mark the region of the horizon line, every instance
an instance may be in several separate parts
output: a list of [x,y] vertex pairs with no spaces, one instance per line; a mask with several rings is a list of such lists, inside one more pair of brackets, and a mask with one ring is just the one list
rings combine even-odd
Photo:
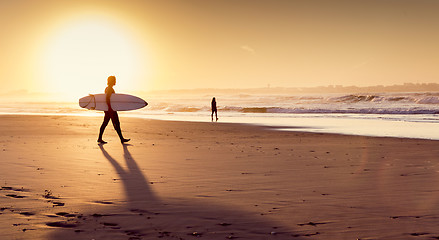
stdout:
[[[375,88],[394,88],[401,87],[405,88],[428,87],[438,87],[438,89],[431,91],[439,91],[439,83],[431,82],[425,82],[423,83],[407,83],[388,85],[374,85],[362,86],[352,85],[332,84],[316,86],[300,87],[293,87],[273,86],[259,87],[237,88],[216,88],[212,87],[196,88],[165,89],[135,90],[129,92],[141,92],[145,93],[162,92],[168,92],[201,91],[209,91],[214,90],[218,91],[247,90],[287,90],[304,91],[311,90],[324,89],[328,90],[345,89],[358,89],[356,90]],[[37,91],[31,91],[28,89],[18,89],[2,92],[0,92],[0,97],[4,97],[17,95],[21,94],[28,95],[53,95],[62,94],[64,93]],[[127,90],[126,88],[121,90]]]

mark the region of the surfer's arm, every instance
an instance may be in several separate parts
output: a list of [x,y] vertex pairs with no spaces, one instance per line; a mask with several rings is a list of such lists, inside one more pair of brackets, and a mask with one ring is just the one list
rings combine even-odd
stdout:
[[112,92],[110,91],[109,90],[106,94],[106,102],[108,106],[108,111],[113,111],[112,107],[111,106],[111,100],[110,102]]

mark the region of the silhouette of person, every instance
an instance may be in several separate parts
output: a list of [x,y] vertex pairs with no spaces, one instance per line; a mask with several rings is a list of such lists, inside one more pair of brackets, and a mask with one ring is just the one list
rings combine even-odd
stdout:
[[213,115],[215,112],[216,121],[218,121],[217,110],[216,100],[214,96],[211,103],[211,111],[212,109],[211,118],[213,123]]
[[102,139],[103,134],[105,129],[107,125],[111,118],[111,120],[113,125],[121,141],[122,144],[131,140],[123,138],[122,132],[120,127],[120,123],[117,112],[112,109],[111,104],[110,97],[111,99],[111,94],[115,93],[113,86],[116,85],[116,77],[114,76],[109,76],[107,80],[107,84],[108,86],[105,90],[106,98],[106,102],[108,106],[108,111],[104,111],[105,114],[103,122],[100,128],[99,136],[97,142],[103,144],[108,143]]

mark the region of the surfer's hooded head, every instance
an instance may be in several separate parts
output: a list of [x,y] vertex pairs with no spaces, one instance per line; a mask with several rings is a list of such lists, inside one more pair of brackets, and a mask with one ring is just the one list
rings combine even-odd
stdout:
[[114,76],[109,76],[107,79],[107,85],[110,86],[110,85],[112,86],[116,84],[116,77]]

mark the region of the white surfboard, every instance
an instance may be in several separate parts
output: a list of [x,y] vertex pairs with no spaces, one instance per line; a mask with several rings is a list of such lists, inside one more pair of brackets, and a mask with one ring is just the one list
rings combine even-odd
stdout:
[[[111,106],[114,111],[126,111],[138,109],[142,108],[148,105],[148,103],[142,99],[138,97],[132,95],[124,94],[119,94],[113,93],[110,98]],[[108,106],[106,102],[106,94],[90,94],[90,95],[79,99],[79,103],[80,107],[92,110],[108,111]]]

